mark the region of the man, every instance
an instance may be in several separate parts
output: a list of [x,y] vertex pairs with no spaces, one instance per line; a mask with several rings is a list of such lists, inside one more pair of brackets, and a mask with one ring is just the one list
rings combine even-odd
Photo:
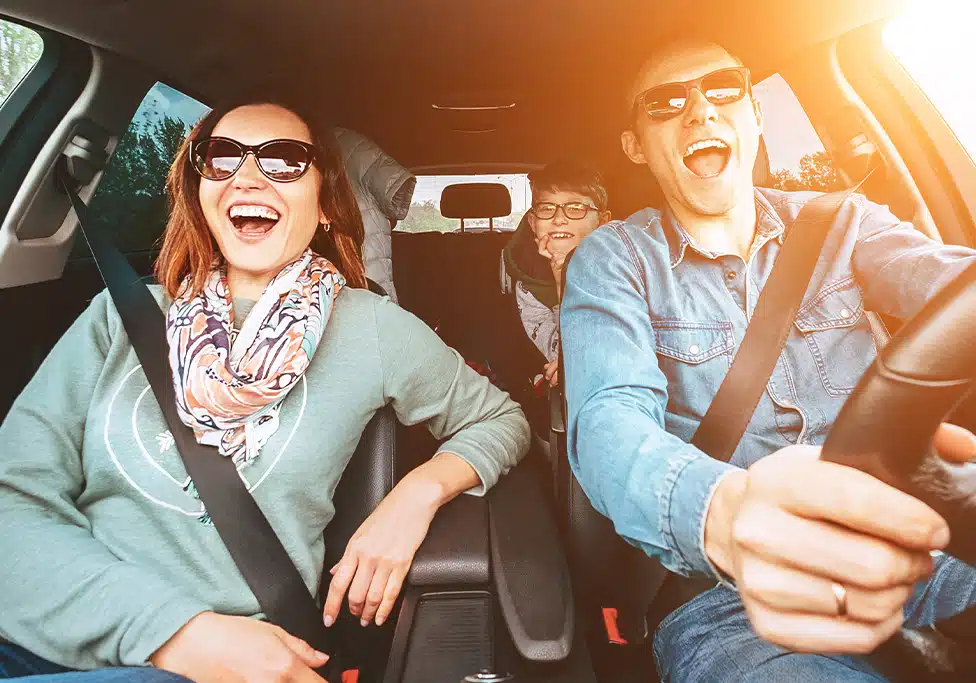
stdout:
[[[776,680],[805,681],[876,681],[880,678],[858,654],[871,651],[906,621],[917,626],[958,612],[975,599],[976,575],[957,559],[929,554],[948,543],[946,522],[923,503],[858,471],[817,460],[818,450],[843,402],[876,353],[865,309],[907,318],[976,259],[972,250],[939,245],[861,196],[851,197],[839,212],[819,259],[808,294],[750,425],[729,464],[713,459],[688,444],[730,365],[782,243],[784,232],[814,193],[788,193],[752,187],[752,171],[762,129],[762,113],[741,63],[716,44],[686,42],[669,45],[642,67],[627,100],[633,111],[632,128],[622,134],[623,149],[634,163],[648,165],[664,191],[665,214],[650,208],[599,229],[582,242],[569,266],[561,316],[569,414],[569,452],[574,471],[597,509],[611,518],[620,534],[679,574],[710,576],[724,583],[683,605],[663,621],[653,643],[659,670],[664,681]],[[976,457],[976,440],[968,431],[945,425],[935,437],[942,457],[961,462]]]
[[515,291],[519,315],[527,335],[547,360],[543,370],[543,379],[554,387],[558,380],[559,328],[559,302],[562,292],[562,272],[567,255],[575,249],[584,237],[609,220],[608,197],[601,175],[587,166],[572,162],[555,162],[528,175],[533,201],[524,223],[520,225],[503,251],[507,271],[516,282]]

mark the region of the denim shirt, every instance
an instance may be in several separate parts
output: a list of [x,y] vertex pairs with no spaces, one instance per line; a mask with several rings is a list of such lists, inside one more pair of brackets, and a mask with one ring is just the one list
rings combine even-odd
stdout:
[[686,232],[654,208],[599,228],[581,243],[570,264],[560,313],[568,408],[568,447],[571,466],[595,508],[613,521],[618,533],[677,573],[717,575],[704,554],[704,521],[711,498],[722,476],[791,444],[822,444],[838,411],[877,352],[865,310],[907,319],[976,258],[974,250],[936,243],[877,204],[855,194],[843,204],[833,224],[785,346],[745,434],[729,463],[716,461],[688,443],[727,373],[782,244],[784,233],[806,202],[819,195],[756,189],[757,234],[747,262],[737,255],[712,254],[696,246]]

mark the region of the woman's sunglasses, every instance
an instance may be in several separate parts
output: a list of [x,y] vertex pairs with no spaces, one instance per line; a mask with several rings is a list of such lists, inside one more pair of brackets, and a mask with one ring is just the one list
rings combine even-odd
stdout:
[[290,139],[276,139],[252,146],[245,145],[233,139],[221,137],[212,137],[191,142],[190,151],[190,163],[194,170],[205,179],[218,181],[230,178],[241,168],[247,155],[252,153],[262,174],[273,181],[282,183],[295,181],[301,178],[311,166],[315,156],[315,149],[312,144]]
[[540,220],[549,220],[554,218],[561,208],[568,220],[579,220],[585,218],[590,211],[600,211],[597,208],[581,202],[572,202],[567,204],[545,203],[538,203],[533,205],[531,209],[532,213]]
[[698,89],[707,100],[716,106],[737,102],[747,94],[751,94],[750,73],[746,67],[733,67],[714,71],[689,81],[668,83],[653,87],[639,94],[634,103],[635,115],[642,110],[653,120],[662,121],[680,115],[687,107],[693,90]]

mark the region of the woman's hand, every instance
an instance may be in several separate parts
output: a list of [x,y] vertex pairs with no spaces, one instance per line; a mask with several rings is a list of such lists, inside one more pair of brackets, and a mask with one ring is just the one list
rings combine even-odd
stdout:
[[479,480],[473,469],[455,454],[441,453],[408,474],[386,497],[352,537],[341,560],[330,570],[333,575],[324,608],[324,623],[330,627],[335,621],[347,590],[350,612],[360,617],[363,627],[372,621],[381,626],[389,616],[411,565],[414,555],[426,536],[430,523],[439,507],[461,492],[476,485]]
[[312,670],[328,662],[328,655],[315,650],[304,641],[271,624],[246,617],[228,616],[207,611],[194,617],[149,658],[154,667],[179,674],[199,683],[215,683],[219,681],[252,681],[256,683],[290,681],[301,683],[322,683],[323,679]]
[[558,383],[558,379],[559,357],[545,364],[544,369],[544,377],[549,383],[551,387],[555,387]]
[[[933,567],[930,551],[946,547],[950,533],[945,521],[926,504],[856,469],[818,460],[819,447],[791,446],[760,460],[746,471],[733,473],[720,482],[706,516],[705,553],[722,570],[734,578],[753,627],[760,636],[777,645],[799,652],[860,654],[872,651],[900,627],[906,602],[916,581],[927,578]],[[936,450],[947,460],[961,462],[976,458],[976,438],[960,428],[944,424],[935,437]],[[836,591],[847,592],[843,601]],[[848,615],[839,614],[843,605]]]

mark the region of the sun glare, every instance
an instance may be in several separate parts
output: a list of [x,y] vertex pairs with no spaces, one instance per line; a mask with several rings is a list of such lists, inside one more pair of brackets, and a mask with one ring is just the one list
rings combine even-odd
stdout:
[[972,0],[921,0],[911,5],[903,15],[891,21],[884,31],[884,42],[935,105],[972,157],[976,160],[976,74],[971,67],[976,59],[976,3]]

